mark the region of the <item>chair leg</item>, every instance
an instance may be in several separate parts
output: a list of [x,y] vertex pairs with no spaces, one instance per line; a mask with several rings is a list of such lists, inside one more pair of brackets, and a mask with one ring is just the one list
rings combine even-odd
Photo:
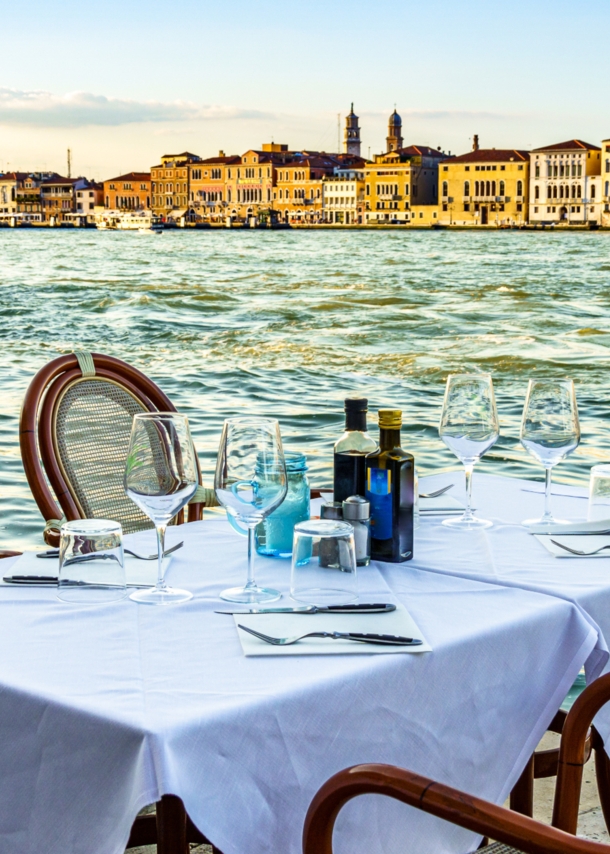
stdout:
[[157,854],[188,854],[189,848],[186,835],[187,815],[182,800],[175,795],[164,795],[156,805],[157,837]]
[[598,792],[606,826],[610,831],[610,760],[606,752],[602,739],[593,726],[592,731],[592,739],[595,755],[595,767]]
[[510,794],[510,809],[521,814],[531,817],[533,816],[534,782],[534,756],[532,755],[528,761],[519,779]]

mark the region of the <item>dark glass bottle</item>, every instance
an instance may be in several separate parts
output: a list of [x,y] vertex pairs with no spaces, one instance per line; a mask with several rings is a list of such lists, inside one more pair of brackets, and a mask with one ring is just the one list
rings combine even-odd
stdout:
[[370,502],[371,522],[371,558],[391,562],[402,562],[413,558],[414,462],[414,457],[400,447],[400,430],[402,422],[401,410],[379,410],[380,448],[366,456],[366,482],[365,497]]
[[375,440],[367,433],[367,416],[368,400],[364,398],[345,398],[345,404],[346,424],[344,433],[336,443],[334,447],[334,502],[341,502],[353,495],[359,495],[364,496],[365,482],[365,458],[367,454],[378,449]]

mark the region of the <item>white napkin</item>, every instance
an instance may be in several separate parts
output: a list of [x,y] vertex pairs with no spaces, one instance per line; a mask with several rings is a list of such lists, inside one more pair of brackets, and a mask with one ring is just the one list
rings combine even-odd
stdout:
[[[387,613],[365,614],[274,614],[234,615],[235,625],[245,656],[294,655],[363,654],[412,653],[430,652],[431,648],[408,611],[401,605],[397,605],[396,611]],[[288,637],[315,631],[369,632],[419,638],[424,642],[418,646],[387,646],[324,638],[308,638],[289,646],[273,646],[237,628],[239,623],[273,637]]]
[[539,524],[528,526],[527,531],[532,534],[559,534],[581,533],[610,532],[610,519],[605,520],[585,521],[577,521],[565,523],[543,524]]
[[454,497],[447,494],[444,494],[435,498],[419,498],[419,505],[420,513],[425,514],[440,514],[448,512],[463,512],[465,508],[464,504]]
[[573,549],[587,552],[591,552],[605,545],[610,546],[610,537],[590,535],[582,536],[569,536],[562,539],[559,534],[551,534],[550,536],[542,535],[536,535],[536,539],[555,557],[560,558],[577,558],[581,559],[594,557],[599,558],[610,558],[610,549],[605,550],[596,555],[583,555],[585,556],[574,555],[554,544],[551,540],[562,543]]
[[[50,558],[38,559],[35,552],[26,552],[13,563],[6,575],[10,576],[19,575],[51,576],[58,577],[59,559]],[[157,575],[157,561],[148,561],[137,559],[129,555],[125,555],[125,567],[127,587],[142,587],[155,586]],[[170,555],[164,558],[164,568],[166,572],[174,555]],[[24,584],[19,586],[27,587],[36,586],[35,584]],[[3,579],[1,584],[6,584]]]

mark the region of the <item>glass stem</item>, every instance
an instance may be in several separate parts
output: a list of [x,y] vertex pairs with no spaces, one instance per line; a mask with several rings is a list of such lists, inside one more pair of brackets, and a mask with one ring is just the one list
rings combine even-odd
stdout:
[[546,520],[552,519],[552,515],[550,510],[551,496],[552,468],[545,468],[545,497],[544,514],[543,518]]
[[156,585],[156,590],[166,590],[166,585],[164,579],[163,560],[165,549],[165,541],[166,525],[158,525],[156,527],[158,551],[158,573]]
[[466,509],[464,513],[464,518],[470,518],[472,515],[471,503],[472,505],[472,483],[473,465],[465,465],[465,483],[467,503],[466,504]]
[[256,586],[254,578],[254,562],[256,550],[255,545],[255,533],[256,523],[253,525],[248,525],[248,569],[246,589],[254,588]]

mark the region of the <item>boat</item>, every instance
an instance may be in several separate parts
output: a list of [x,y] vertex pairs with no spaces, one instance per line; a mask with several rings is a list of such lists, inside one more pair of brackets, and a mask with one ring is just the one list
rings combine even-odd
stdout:
[[163,229],[163,223],[153,218],[152,211],[133,211],[109,210],[101,210],[95,214],[96,227],[101,230],[116,230],[135,231],[141,233],[160,233]]

